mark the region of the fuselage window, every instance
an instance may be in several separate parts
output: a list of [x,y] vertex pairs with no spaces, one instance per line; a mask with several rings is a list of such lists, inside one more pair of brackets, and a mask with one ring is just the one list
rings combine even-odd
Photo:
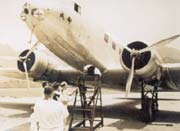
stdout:
[[109,36],[106,34],[104,34],[104,40],[107,44],[109,40]]
[[116,43],[114,42],[112,42],[112,47],[115,51],[116,47]]
[[76,2],[74,5],[74,9],[77,13],[81,14],[81,8]]

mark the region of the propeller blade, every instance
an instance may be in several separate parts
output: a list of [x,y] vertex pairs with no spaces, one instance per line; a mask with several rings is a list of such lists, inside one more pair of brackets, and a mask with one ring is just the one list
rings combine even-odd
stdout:
[[143,53],[144,52],[149,51],[158,47],[158,46],[162,46],[168,44],[179,37],[180,37],[180,35],[176,35],[171,37],[170,37],[166,39],[164,39],[155,43],[150,46],[147,47],[139,51],[139,53]]
[[126,87],[126,96],[127,98],[130,91],[131,88],[134,75],[134,71],[135,61],[135,57],[132,58],[132,63],[130,73],[127,80]]
[[34,51],[34,50],[37,46],[39,42],[38,40],[31,48],[26,55],[25,59],[26,58]]
[[127,46],[123,46],[123,48],[127,50],[127,51],[131,53],[132,50],[128,47]]
[[27,87],[29,90],[30,86],[29,78],[28,74],[26,61],[24,61],[23,64],[25,71],[26,78],[27,82]]
[[29,55],[33,52],[39,43],[39,41],[37,41],[31,48],[30,50],[29,48],[29,50],[25,56],[21,57],[18,57],[21,59],[19,60],[24,59],[26,60]]

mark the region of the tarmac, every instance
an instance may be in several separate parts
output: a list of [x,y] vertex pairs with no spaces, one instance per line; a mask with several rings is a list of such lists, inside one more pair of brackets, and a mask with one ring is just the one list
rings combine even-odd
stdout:
[[[180,92],[159,92],[159,112],[157,112],[157,117],[155,121],[151,123],[146,123],[142,122],[142,113],[140,110],[140,93],[130,93],[128,99],[125,98],[125,93],[121,91],[117,90],[103,89],[103,105],[104,123],[104,127],[99,128],[98,131],[120,131],[118,130],[127,131],[137,131],[135,130],[148,131],[179,131],[180,129]],[[29,131],[29,117],[31,113],[31,108],[37,99],[41,99],[42,93],[42,88],[19,89],[15,89],[9,88],[11,89],[0,89],[0,131]]]

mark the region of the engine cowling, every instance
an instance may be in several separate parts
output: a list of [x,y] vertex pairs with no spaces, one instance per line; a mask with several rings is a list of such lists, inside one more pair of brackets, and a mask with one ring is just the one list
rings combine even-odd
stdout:
[[[137,55],[135,61],[135,65],[134,70],[135,68],[135,74],[140,77],[147,78],[153,77],[155,74],[157,69],[157,65],[154,60],[155,53],[152,51],[148,51]],[[122,52],[121,56],[120,61],[122,65],[125,70],[129,71],[131,67],[132,59],[131,53],[125,49]],[[144,43],[139,41],[134,41],[136,42],[133,42],[127,45],[130,49],[140,50],[147,47],[147,44]]]
[[[29,76],[34,78],[34,80],[41,80],[56,81],[60,76],[60,70],[56,69],[56,65],[51,61],[49,57],[47,57],[44,53],[36,51],[34,51],[27,57],[26,62],[28,74]],[[24,66],[23,64],[23,60],[18,60],[17,63],[18,69],[23,72],[25,72]],[[20,53],[19,57],[25,57],[29,50],[24,50],[24,51]]]

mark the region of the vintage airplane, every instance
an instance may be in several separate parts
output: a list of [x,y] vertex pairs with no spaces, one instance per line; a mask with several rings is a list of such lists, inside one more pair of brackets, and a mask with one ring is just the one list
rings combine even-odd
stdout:
[[[30,76],[37,80],[49,78],[53,81],[61,80],[74,81],[81,75],[83,74],[83,69],[89,65],[93,65],[88,68],[89,72],[94,67],[98,68],[102,75],[102,83],[113,84],[126,84],[125,91],[126,89],[126,97],[130,91],[133,81],[133,79],[141,83],[141,94],[142,110],[146,121],[153,121],[155,117],[155,114],[158,109],[158,87],[161,87],[165,89],[179,89],[180,79],[180,51],[172,46],[169,46],[170,43],[179,37],[179,35],[175,35],[166,39],[161,40],[149,46],[145,43],[141,41],[135,41],[125,46],[119,47],[120,42],[113,34],[102,30],[94,22],[87,20],[86,12],[86,8],[75,1],[66,1],[70,6],[65,6],[62,4],[58,5],[59,8],[41,7],[26,3],[24,4],[21,16],[22,19],[38,40],[32,47],[31,49],[23,51],[19,56],[18,65],[19,70],[26,73],[27,78]],[[58,57],[74,68],[73,70],[61,70],[54,68],[51,63],[47,58],[33,49],[40,43],[43,44]],[[145,85],[151,85],[153,88],[147,90]]]

